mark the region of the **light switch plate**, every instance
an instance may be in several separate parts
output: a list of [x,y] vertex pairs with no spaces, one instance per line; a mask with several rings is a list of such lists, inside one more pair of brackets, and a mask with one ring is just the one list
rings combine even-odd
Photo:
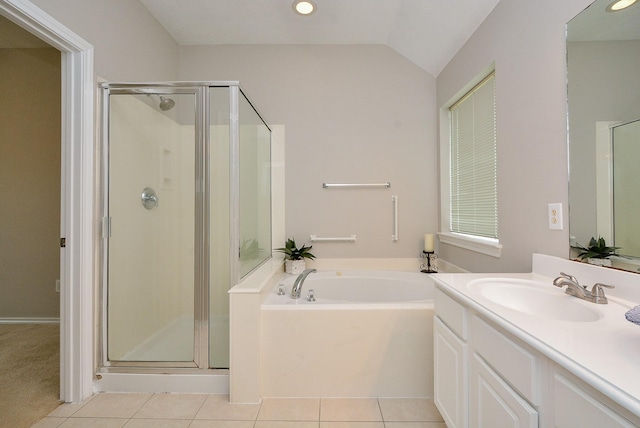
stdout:
[[563,230],[562,203],[552,203],[548,205],[548,212],[549,230]]

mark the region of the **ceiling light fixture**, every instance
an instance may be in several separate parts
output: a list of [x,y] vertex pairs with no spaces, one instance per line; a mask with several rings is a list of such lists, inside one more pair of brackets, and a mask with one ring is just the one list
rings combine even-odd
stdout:
[[627,8],[631,6],[637,2],[637,0],[616,0],[605,9],[609,12],[614,12],[622,10]]
[[296,0],[293,4],[293,8],[295,12],[299,14],[304,16],[308,16],[316,12],[316,5],[312,1],[306,0]]

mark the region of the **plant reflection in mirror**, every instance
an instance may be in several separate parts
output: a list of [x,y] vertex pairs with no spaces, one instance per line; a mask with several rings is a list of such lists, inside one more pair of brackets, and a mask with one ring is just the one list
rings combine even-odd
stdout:
[[579,260],[585,260],[590,258],[597,259],[603,259],[613,255],[617,255],[617,250],[621,247],[613,247],[607,246],[604,238],[600,237],[596,240],[596,238],[592,237],[587,247],[582,246],[578,243],[573,247],[581,252],[577,256]]

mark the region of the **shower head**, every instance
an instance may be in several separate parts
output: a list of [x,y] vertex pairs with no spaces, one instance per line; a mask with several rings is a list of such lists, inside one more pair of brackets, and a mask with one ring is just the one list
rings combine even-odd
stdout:
[[171,109],[175,106],[175,102],[173,99],[164,97],[165,96],[159,96],[160,100],[159,108],[163,111],[167,111]]

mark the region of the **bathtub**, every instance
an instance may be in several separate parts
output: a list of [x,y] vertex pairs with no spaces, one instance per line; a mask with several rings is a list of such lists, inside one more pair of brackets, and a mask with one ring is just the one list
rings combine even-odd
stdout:
[[[261,305],[260,324],[260,390],[263,397],[433,397],[433,282],[428,275],[417,272],[385,271],[319,271],[308,276],[302,290],[302,297],[296,301],[288,296],[296,276],[284,274],[265,295]],[[314,290],[316,300],[312,303],[305,299],[310,289]],[[284,284],[286,295],[277,295],[279,284]]]
[[[420,302],[424,303],[433,301],[433,288],[427,275],[420,273],[396,271],[319,271],[308,275],[303,285],[301,299],[292,299],[288,297],[297,275],[283,274],[277,286],[268,293],[263,304],[270,305],[309,305],[314,306],[330,304],[354,304],[361,307],[363,304],[416,303]],[[310,302],[306,299],[310,290],[314,290],[315,302]],[[282,284],[286,291],[284,296],[277,295],[278,289]]]

